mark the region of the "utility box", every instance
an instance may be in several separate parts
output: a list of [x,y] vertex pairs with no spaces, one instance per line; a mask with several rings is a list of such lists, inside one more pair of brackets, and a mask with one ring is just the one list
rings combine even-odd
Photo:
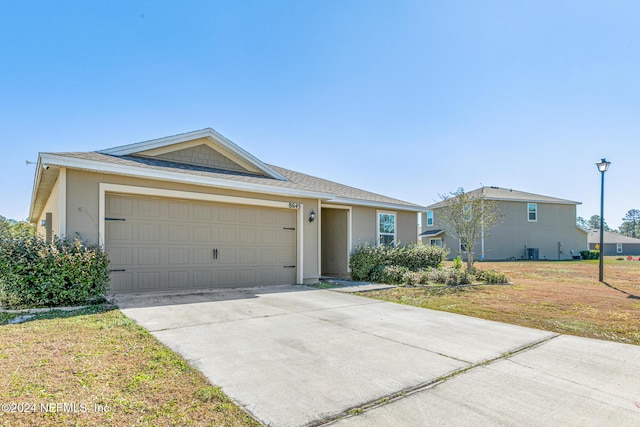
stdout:
[[527,248],[527,259],[530,260],[539,260],[539,248]]

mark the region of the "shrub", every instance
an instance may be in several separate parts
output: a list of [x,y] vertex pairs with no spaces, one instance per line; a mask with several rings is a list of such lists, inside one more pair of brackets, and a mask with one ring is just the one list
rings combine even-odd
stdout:
[[383,267],[386,265],[384,261],[383,248],[380,248],[366,244],[357,247],[354,252],[350,257],[349,262],[349,266],[351,270],[351,275],[353,280],[373,280],[372,276],[375,276],[374,271],[379,267]]
[[453,267],[458,270],[462,269],[463,263],[463,261],[459,254],[453,261]]
[[509,283],[508,277],[504,274],[494,270],[483,270],[475,269],[474,273],[475,279],[484,283],[495,284],[505,284]]
[[600,253],[598,250],[583,250],[585,251],[580,251],[580,256],[581,254],[582,259],[589,260],[595,260],[599,259]]
[[438,269],[434,269],[429,272],[429,281],[435,283],[450,285],[470,284],[472,281],[472,277],[466,269],[457,269],[453,267],[443,267]]
[[384,266],[381,281],[388,284],[398,284],[405,283],[405,276],[410,272],[407,267],[401,266],[390,265],[388,266]]
[[80,304],[103,297],[108,289],[109,277],[107,254],[97,247],[92,247],[82,244],[79,239],[69,240],[56,238],[49,244],[40,237],[27,235],[16,237],[5,236],[0,238],[0,305],[14,308],[45,307]]
[[402,247],[395,247],[385,248],[386,254],[386,259],[390,265],[394,265],[406,267],[411,271],[417,271],[421,269],[436,268],[440,266],[448,254],[448,250],[442,247],[427,245],[409,245]]
[[388,266],[403,267],[410,271],[418,271],[422,269],[435,268],[441,265],[443,261],[448,254],[448,250],[435,246],[411,245],[400,247],[374,246],[366,244],[356,248],[349,261],[349,265],[351,269],[351,275],[353,280],[387,281],[385,278],[384,268]]

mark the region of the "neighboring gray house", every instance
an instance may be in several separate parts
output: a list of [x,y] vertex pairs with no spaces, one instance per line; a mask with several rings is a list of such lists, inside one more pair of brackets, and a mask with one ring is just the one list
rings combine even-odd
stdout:
[[[482,260],[529,259],[567,260],[579,256],[579,252],[587,248],[587,231],[576,226],[576,207],[579,202],[497,187],[483,187],[468,193],[482,194],[486,200],[498,201],[497,208],[504,217],[503,221],[487,232],[475,246],[475,259]],[[453,236],[439,217],[438,212],[444,205],[444,201],[429,206],[423,214],[421,239],[423,243],[429,245],[443,245],[449,248],[451,259],[463,253],[458,239]]]
[[[613,256],[618,255],[622,256],[635,255],[635,256],[640,255],[640,239],[634,238],[616,233],[605,231],[604,234],[604,248],[603,252],[605,256]],[[589,249],[596,249],[596,244],[599,245],[600,239],[600,230],[590,230],[589,232],[588,239]]]

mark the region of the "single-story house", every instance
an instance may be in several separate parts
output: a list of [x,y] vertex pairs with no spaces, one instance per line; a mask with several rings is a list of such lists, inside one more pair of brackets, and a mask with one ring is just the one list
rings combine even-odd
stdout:
[[[474,259],[485,260],[525,259],[530,260],[567,260],[579,256],[579,252],[587,248],[587,231],[576,226],[576,208],[579,202],[493,186],[487,186],[468,192],[468,194],[497,202],[496,208],[504,219],[480,237],[480,241],[475,242]],[[427,207],[422,219],[423,231],[420,235],[424,244],[445,246],[449,248],[451,258],[461,255],[464,259],[464,250],[459,241],[443,221],[439,214],[440,210],[445,206],[445,202],[441,201]]]
[[[604,247],[603,252],[605,256],[616,256],[614,255],[626,256],[630,255],[635,256],[640,255],[640,239],[622,235],[614,232],[604,231]],[[600,241],[600,230],[589,230],[588,241],[589,249],[595,250]]]
[[29,217],[43,236],[80,236],[81,240],[103,246],[111,257],[111,290],[117,292],[136,292],[318,282],[320,275],[349,275],[348,257],[356,245],[367,243],[417,242],[418,214],[424,207],[265,163],[208,127],[202,130],[91,152],[39,153]]

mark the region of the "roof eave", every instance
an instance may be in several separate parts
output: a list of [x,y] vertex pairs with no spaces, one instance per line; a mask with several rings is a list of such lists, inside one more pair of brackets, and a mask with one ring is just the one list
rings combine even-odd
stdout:
[[574,205],[578,205],[583,204],[580,202],[560,199],[554,200],[533,199],[515,198],[511,198],[489,197],[485,197],[485,200],[503,201],[524,202],[535,203],[558,204]]
[[340,197],[335,197],[325,201],[328,203],[331,203],[348,205],[361,206],[372,207],[384,209],[402,210],[406,211],[417,212],[423,212],[425,208],[421,206],[413,205],[409,205],[398,203],[382,202],[378,202],[374,201]]
[[[277,187],[262,184],[250,183],[179,173],[139,168],[134,166],[114,165],[92,160],[79,159],[48,153],[41,153],[41,161],[48,164],[97,172],[118,174],[150,179],[224,188],[235,190],[287,196],[292,196],[319,199],[333,199],[336,195],[328,193]],[[34,187],[34,194],[36,194],[37,187]]]
[[[485,200],[497,201],[525,203],[555,204],[564,205],[580,205],[583,203],[581,202],[566,200],[559,200],[555,201],[535,199],[527,199],[505,198],[489,197],[485,197]],[[429,210],[441,208],[445,206],[444,202],[438,202],[433,204],[426,207]]]
[[36,165],[36,170],[34,176],[34,181],[32,191],[32,195],[30,204],[29,215],[29,222],[32,224],[36,222],[37,220],[34,210],[35,208],[35,204],[37,196],[37,190],[38,190],[41,178],[42,165],[41,158],[42,153],[39,153],[38,159]]
[[441,230],[438,232],[429,234],[429,230],[427,230],[419,235],[419,237],[434,237],[439,236],[445,234],[445,230]]

